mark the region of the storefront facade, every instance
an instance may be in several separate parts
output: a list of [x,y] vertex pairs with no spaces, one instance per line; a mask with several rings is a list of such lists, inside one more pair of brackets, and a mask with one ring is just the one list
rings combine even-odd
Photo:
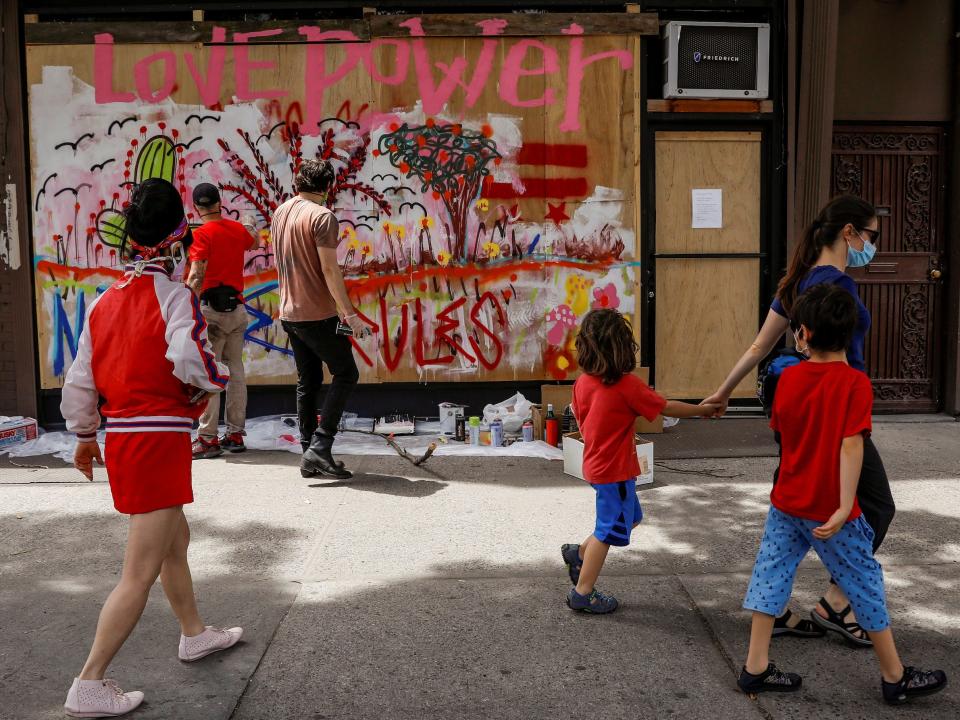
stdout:
[[[657,390],[674,397],[698,398],[710,393],[757,331],[801,220],[833,192],[858,192],[881,208],[884,251],[862,285],[875,316],[873,355],[878,405],[889,411],[956,411],[956,301],[951,307],[949,187],[952,90],[915,118],[862,116],[848,109],[846,63],[821,63],[811,33],[832,22],[834,52],[843,47],[844,23],[859,22],[875,3],[840,3],[827,15],[783,2],[678,3],[551,5],[554,12],[465,14],[440,5],[405,15],[399,2],[365,10],[346,2],[321,17],[301,3],[271,3],[269,13],[205,4],[203,11],[139,8],[136,16],[112,14],[108,8],[26,2],[4,13],[4,80],[7,204],[4,264],[0,300],[0,412],[23,412],[55,425],[60,386],[74,354],[86,306],[118,276],[121,211],[134,182],[161,176],[188,194],[199,181],[221,185],[228,214],[253,225],[264,241],[246,260],[247,374],[254,386],[251,413],[277,411],[292,404],[293,362],[276,314],[277,292],[269,234],[270,211],[291,194],[291,170],[304,158],[328,157],[339,169],[333,202],[341,222],[340,260],[355,302],[376,334],[355,346],[363,384],[353,400],[368,412],[422,412],[442,399],[478,404],[518,387],[535,397],[542,382],[569,381],[577,372],[573,343],[580,318],[592,307],[614,307],[631,316]],[[688,19],[768,23],[771,29],[768,100],[666,102],[662,96],[663,22]],[[722,226],[692,228],[691,191],[722,189]],[[835,66],[836,104],[810,101]],[[749,405],[754,382],[748,377],[736,394]],[[948,44],[943,79],[948,82],[954,57]]]

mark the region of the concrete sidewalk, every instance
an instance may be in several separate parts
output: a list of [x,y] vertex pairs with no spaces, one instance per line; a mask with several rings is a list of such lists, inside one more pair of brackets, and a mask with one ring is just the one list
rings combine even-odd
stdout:
[[[639,491],[646,516],[629,549],[612,549],[600,587],[617,595],[624,607],[609,618],[573,615],[563,604],[568,582],[559,557],[560,543],[579,541],[591,531],[593,492],[581,482],[562,474],[559,463],[521,459],[433,458],[419,469],[396,457],[345,458],[357,474],[350,482],[304,481],[290,453],[248,453],[195,464],[195,503],[188,508],[194,540],[190,555],[202,610],[208,623],[244,625],[245,643],[193,666],[176,661],[177,628],[158,585],[138,628],[113,664],[112,674],[126,689],[144,689],[148,701],[130,718],[176,720],[368,718],[779,718],[958,718],[960,709],[960,424],[938,423],[877,423],[875,437],[892,479],[899,512],[881,553],[898,644],[906,663],[945,668],[953,683],[944,693],[899,711],[879,701],[879,674],[871,652],[848,649],[837,640],[777,640],[772,653],[781,665],[805,675],[805,688],[797,695],[750,700],[735,689],[735,673],[746,651],[749,616],[739,608],[760,536],[775,457],[684,459],[675,454],[656,469],[657,482]],[[100,606],[120,572],[126,520],[112,510],[102,470],[93,485],[49,458],[26,458],[17,462],[49,469],[16,468],[3,461],[0,474],[0,718],[58,718],[69,683],[85,658]],[[826,575],[817,562],[807,559],[796,584],[794,609],[807,612],[824,588]],[[719,424],[736,432],[738,420]]]

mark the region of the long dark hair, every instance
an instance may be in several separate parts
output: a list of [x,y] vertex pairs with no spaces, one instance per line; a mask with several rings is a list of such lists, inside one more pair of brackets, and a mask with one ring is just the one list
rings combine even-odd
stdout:
[[779,283],[777,295],[788,315],[796,300],[798,285],[807,273],[815,264],[823,248],[833,245],[842,229],[849,223],[860,230],[870,223],[876,216],[876,210],[871,204],[853,195],[841,195],[830,201],[820,212],[815,220],[806,228],[795,250],[785,276]]
[[583,321],[575,342],[580,368],[587,374],[601,377],[603,384],[614,384],[625,374],[632,372],[636,366],[636,356],[638,349],[630,324],[622,314],[612,309],[599,309],[588,312]]

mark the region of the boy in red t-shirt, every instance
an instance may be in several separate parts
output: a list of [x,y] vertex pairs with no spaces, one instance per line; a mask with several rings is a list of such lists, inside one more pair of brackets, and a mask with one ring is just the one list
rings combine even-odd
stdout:
[[596,520],[594,532],[581,544],[564,544],[561,550],[574,587],[568,592],[567,604],[574,610],[598,614],[613,612],[619,604],[613,596],[596,590],[594,585],[603,566],[610,545],[625,546],[629,544],[631,531],[642,520],[642,510],[636,495],[635,480],[640,471],[634,440],[634,428],[637,417],[642,416],[651,421],[660,414],[675,417],[711,416],[717,405],[697,405],[667,400],[655,392],[632,373],[636,366],[637,347],[630,325],[616,310],[604,309],[590,311],[585,317],[576,340],[579,365],[584,372],[573,386],[573,408],[584,443],[583,473],[596,492]]
[[820,284],[806,291],[796,302],[791,319],[800,352],[809,353],[809,361],[785,369],[777,386],[770,426],[782,436],[782,458],[758,555],[743,607],[754,611],[748,657],[738,679],[739,688],[748,693],[800,690],[801,676],[780,671],[767,657],[775,618],[782,614],[789,599],[797,567],[811,546],[849,599],[861,627],[868,632],[881,667],[883,697],[890,704],[900,704],[915,696],[937,692],[946,685],[945,673],[902,666],[889,626],[882,571],[872,552],[873,531],[862,515],[855,496],[862,462],[864,436],[871,431],[872,389],[868,376],[846,364],[846,354],[857,320],[857,307],[851,294],[836,285]]

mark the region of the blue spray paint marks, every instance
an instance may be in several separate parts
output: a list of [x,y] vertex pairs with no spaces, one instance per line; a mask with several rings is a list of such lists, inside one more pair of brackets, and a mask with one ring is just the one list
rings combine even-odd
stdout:
[[76,357],[79,339],[83,329],[85,318],[85,293],[80,290],[77,294],[77,302],[75,312],[75,322],[71,327],[60,293],[53,292],[53,300],[54,304],[53,313],[54,327],[50,350],[54,373],[61,376],[64,372],[65,362],[64,344],[70,349],[71,359]]

